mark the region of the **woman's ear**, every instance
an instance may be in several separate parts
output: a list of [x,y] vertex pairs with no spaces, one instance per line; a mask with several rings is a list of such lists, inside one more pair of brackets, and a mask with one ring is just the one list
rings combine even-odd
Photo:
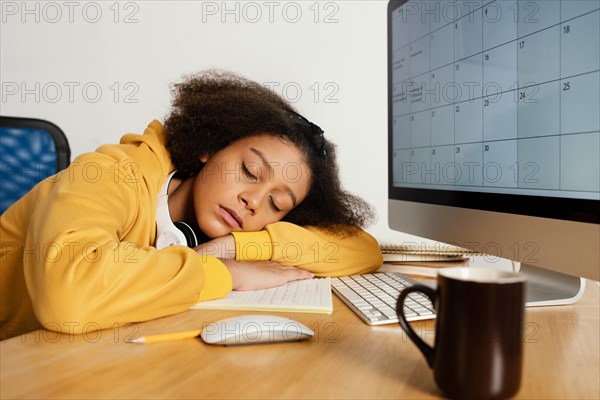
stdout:
[[208,154],[204,154],[199,157],[199,161],[204,164],[208,161],[209,157],[209,155]]

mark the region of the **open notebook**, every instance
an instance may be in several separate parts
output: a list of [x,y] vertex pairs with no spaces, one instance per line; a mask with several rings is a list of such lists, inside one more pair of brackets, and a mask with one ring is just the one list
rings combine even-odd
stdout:
[[191,308],[198,309],[242,310],[251,311],[274,311],[320,313],[333,313],[330,278],[314,278],[303,280],[293,281],[281,286],[273,288],[253,291],[233,291],[222,299],[200,302]]

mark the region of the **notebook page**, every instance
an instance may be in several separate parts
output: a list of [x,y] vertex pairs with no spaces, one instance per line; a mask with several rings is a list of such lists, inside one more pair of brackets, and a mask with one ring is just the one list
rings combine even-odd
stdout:
[[253,291],[234,291],[221,299],[201,302],[190,308],[199,309],[225,309],[234,310],[267,311],[305,312],[324,313],[329,313],[333,312],[330,278],[314,278],[289,282],[285,285],[273,288]]

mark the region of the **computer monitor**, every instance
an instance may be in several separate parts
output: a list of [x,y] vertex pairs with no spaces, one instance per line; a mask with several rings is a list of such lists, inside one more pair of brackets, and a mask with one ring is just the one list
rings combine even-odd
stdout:
[[581,295],[585,278],[600,280],[600,1],[558,0],[554,1],[516,0],[501,1],[393,0],[388,3],[388,93],[389,227],[393,229],[517,261],[528,278],[527,300],[529,305],[572,303]]

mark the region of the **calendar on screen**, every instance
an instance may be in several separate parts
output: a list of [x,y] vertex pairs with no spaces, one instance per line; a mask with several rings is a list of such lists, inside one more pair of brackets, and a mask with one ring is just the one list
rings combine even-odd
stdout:
[[561,0],[449,1],[409,2],[395,11],[392,20],[392,61],[393,187],[399,187],[488,192],[593,199],[600,199],[600,0]]

